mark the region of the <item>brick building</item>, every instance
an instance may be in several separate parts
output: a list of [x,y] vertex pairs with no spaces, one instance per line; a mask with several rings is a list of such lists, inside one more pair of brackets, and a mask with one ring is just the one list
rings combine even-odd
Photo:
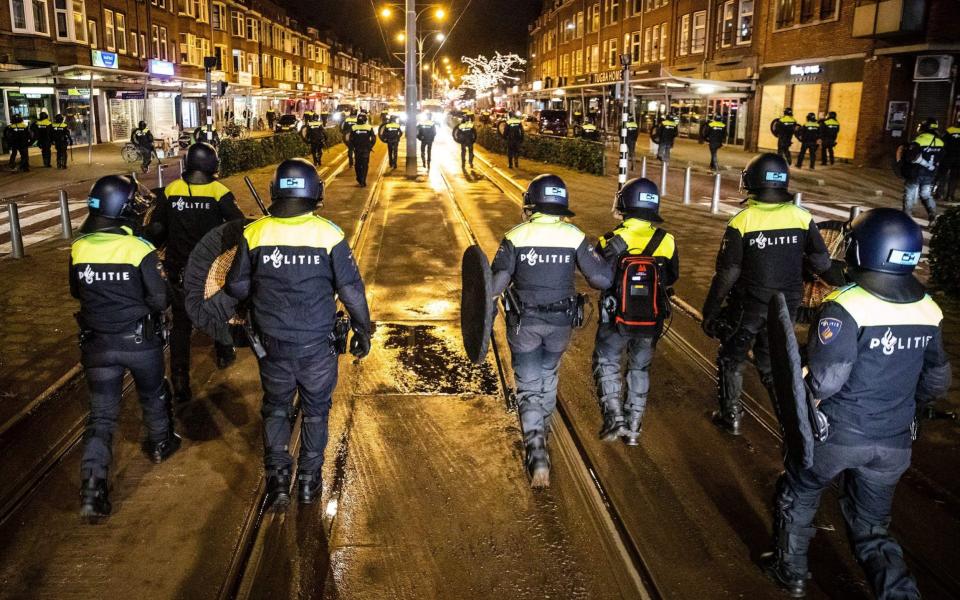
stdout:
[[751,148],[775,148],[768,123],[789,105],[800,119],[812,111],[819,117],[835,109],[843,126],[836,155],[861,163],[887,160],[919,120],[931,115],[945,120],[957,114],[957,63],[960,55],[954,2],[942,0],[545,0],[541,15],[529,27],[527,82],[511,98],[529,109],[560,108],[583,111],[611,129],[619,119],[620,54],[630,54],[632,112],[647,125],[669,108],[681,116],[681,135],[695,135],[705,116],[720,113],[729,124],[728,142]]

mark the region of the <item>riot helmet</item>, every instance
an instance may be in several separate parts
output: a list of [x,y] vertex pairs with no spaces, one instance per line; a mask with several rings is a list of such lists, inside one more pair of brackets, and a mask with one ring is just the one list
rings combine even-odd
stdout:
[[209,183],[215,180],[219,165],[219,158],[216,149],[210,144],[206,142],[198,142],[191,145],[188,149],[185,160],[183,178],[187,183],[199,185]]
[[786,116],[793,116],[793,112],[792,108],[788,107],[786,107],[785,109],[784,107],[783,114]]
[[368,118],[366,113],[360,113],[357,118],[357,124],[362,125],[367,123]]
[[64,115],[60,114],[57,114],[54,118],[54,122],[58,124],[63,123],[64,121]]
[[889,208],[876,208],[861,214],[852,224],[846,256],[848,273],[851,279],[873,294],[885,300],[898,303],[915,302],[924,296],[924,286],[914,277],[913,273],[920,259],[923,248],[922,230],[910,216],[900,210]]
[[147,123],[144,121],[142,120],[138,122],[138,129],[144,129],[147,127]]
[[523,195],[523,207],[525,213],[538,212],[551,215],[562,216],[574,216],[574,213],[569,210],[568,189],[566,185],[560,177],[552,174],[544,174],[536,177],[530,182],[527,189]]
[[749,191],[753,197],[762,202],[776,203],[789,202],[793,200],[793,195],[787,191],[789,180],[789,165],[782,156],[771,153],[763,153],[753,158],[741,173],[740,189]]
[[811,121],[816,121],[816,114],[812,112],[811,112],[807,114],[806,119],[809,123]]
[[714,115],[714,120],[719,122],[723,122],[723,115],[719,113],[718,113]]
[[48,112],[42,111],[39,113],[39,120],[45,120],[49,118]]
[[132,214],[130,205],[136,191],[136,184],[127,176],[109,175],[98,179],[91,188],[88,197],[88,216],[80,228],[80,233],[91,233],[121,226]]
[[399,119],[397,115],[391,115],[389,118],[389,122],[394,123],[398,123]]
[[621,189],[616,193],[614,200],[614,212],[619,214],[626,218],[636,218],[652,222],[663,222],[659,214],[660,196],[656,183],[646,178],[633,178],[625,183]]
[[268,211],[271,216],[278,217],[291,217],[309,213],[322,204],[324,189],[323,182],[320,178],[314,166],[306,160],[301,158],[284,160],[278,167],[270,186],[272,202]]
[[837,114],[835,111],[832,111],[828,112],[828,118],[831,119],[835,119],[837,118]]
[[18,114],[14,114],[12,117],[11,122],[15,124],[23,123],[23,119],[22,115]]
[[920,124],[919,129],[919,133],[937,133],[939,128],[938,120],[934,117],[928,117]]

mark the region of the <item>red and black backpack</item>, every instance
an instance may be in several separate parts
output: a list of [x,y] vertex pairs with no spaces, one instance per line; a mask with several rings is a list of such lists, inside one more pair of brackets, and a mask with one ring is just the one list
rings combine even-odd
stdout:
[[616,301],[613,319],[621,333],[639,337],[660,337],[664,329],[664,324],[671,312],[670,300],[663,282],[661,262],[652,255],[666,236],[666,231],[658,228],[644,249],[638,253],[633,249],[629,249],[618,258],[614,285],[612,292]]

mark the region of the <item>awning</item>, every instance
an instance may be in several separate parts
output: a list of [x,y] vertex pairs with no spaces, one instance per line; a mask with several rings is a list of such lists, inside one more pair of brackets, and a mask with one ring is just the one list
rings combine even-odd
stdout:
[[148,91],[169,91],[178,90],[182,87],[192,89],[205,87],[205,80],[182,77],[161,78],[139,71],[132,71],[82,65],[73,65],[64,67],[49,67],[4,71],[0,72],[0,85],[6,84],[53,85],[60,87],[84,88],[90,85],[91,74],[95,85],[99,89],[119,89],[142,90],[146,80]]
[[[754,84],[750,82],[702,79],[672,75],[668,73],[662,76],[638,79],[631,79],[630,84],[631,90],[642,91],[658,90],[665,93],[668,89],[678,93],[683,92],[699,93],[703,95],[713,95],[727,91],[732,92],[745,92],[753,89]],[[575,84],[556,88],[546,88],[539,90],[523,90],[511,95],[524,96],[532,96],[543,99],[561,97],[556,91],[561,90],[565,93],[572,90],[585,90],[591,88],[602,88],[620,84],[620,79],[608,82]]]

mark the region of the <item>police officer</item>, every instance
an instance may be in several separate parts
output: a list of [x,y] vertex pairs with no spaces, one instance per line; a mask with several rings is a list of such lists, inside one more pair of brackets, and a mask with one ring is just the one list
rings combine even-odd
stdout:
[[710,169],[716,172],[720,170],[718,158],[718,152],[726,138],[726,125],[722,119],[722,115],[716,114],[713,118],[702,125],[700,131],[700,140],[707,143],[710,151],[711,157]]
[[940,168],[940,183],[938,187],[942,198],[948,202],[955,201],[955,194],[960,177],[960,114],[958,114],[954,124],[946,129],[943,136],[944,150]]
[[788,165],[791,163],[791,158],[790,149],[798,124],[793,115],[792,108],[784,108],[782,116],[772,121],[770,125],[771,133],[777,138],[778,142],[777,154],[785,158]]
[[216,148],[219,146],[220,138],[216,129],[211,128],[208,133],[206,126],[199,126],[194,130],[193,137],[193,143],[204,142],[209,144]]
[[321,166],[323,150],[326,144],[326,136],[325,129],[317,114],[311,112],[309,119],[301,130],[301,133],[310,147],[314,165]]
[[349,142],[350,133],[357,122],[357,117],[352,110],[351,112],[345,114],[345,118],[340,127],[343,138],[347,140],[348,162],[350,167],[354,167],[354,155],[353,150]]
[[52,130],[53,124],[49,119],[48,113],[40,111],[38,120],[31,124],[31,133],[33,138],[41,152],[43,166],[48,168],[52,166],[51,163],[52,156],[51,149],[53,142]]
[[921,598],[915,581],[909,572],[901,547],[889,532],[891,508],[897,483],[909,466],[918,409],[949,392],[951,373],[942,338],[942,311],[912,275],[924,246],[920,227],[902,212],[889,208],[878,208],[862,214],[853,224],[846,259],[852,283],[827,296],[808,338],[806,382],[830,425],[827,439],[815,444],[812,468],[803,468],[790,462],[778,482],[775,509],[775,551],[764,556],[767,572],[794,597],[802,597],[808,576],[807,551],[816,530],[812,525],[822,493],[838,475],[842,477],[839,502],[853,550],[876,598]]
[[562,179],[554,175],[540,175],[531,181],[524,195],[524,212],[526,221],[507,232],[500,245],[492,265],[494,296],[508,291],[508,338],[517,388],[518,408],[526,451],[526,465],[533,487],[548,487],[550,464],[546,443],[550,419],[556,404],[559,362],[568,345],[578,310],[578,300],[574,285],[575,272],[578,268],[593,288],[606,290],[612,282],[611,270],[582,231],[563,219],[574,214],[568,208],[568,190]]
[[417,124],[417,138],[420,142],[420,148],[421,158],[423,166],[429,169],[432,157],[432,146],[436,136],[436,126],[432,118],[432,114],[427,112],[424,120]]
[[796,167],[801,169],[803,164],[805,155],[808,151],[810,158],[810,170],[815,169],[816,153],[821,131],[821,124],[817,121],[815,113],[810,112],[806,117],[806,122],[795,130],[795,137],[801,142],[801,148],[797,160]]
[[140,152],[142,159],[142,170],[145,174],[148,171],[154,151],[154,137],[148,128],[145,121],[140,121],[137,128],[133,132],[131,136],[131,142],[136,145]]
[[669,162],[670,158],[671,149],[678,132],[678,120],[675,114],[671,113],[665,116],[656,127],[652,136],[654,142],[658,144],[658,150],[657,157],[662,162]]
[[349,138],[349,146],[353,151],[355,159],[355,172],[357,181],[360,187],[366,187],[366,179],[369,167],[370,155],[376,143],[377,135],[373,128],[367,121],[368,117],[366,113],[361,113],[358,117],[356,126],[354,125]]
[[[612,287],[601,296],[601,317],[596,336],[593,357],[593,373],[603,418],[603,425],[599,434],[600,440],[613,441],[620,435],[627,445],[638,445],[641,429],[641,424],[649,389],[649,371],[658,337],[663,331],[649,335],[632,332],[629,327],[616,323],[613,318],[616,288]],[[660,197],[657,185],[645,178],[635,178],[625,183],[614,198],[614,213],[623,219],[620,225],[600,238],[598,249],[614,274],[614,282],[623,275],[618,271],[620,258],[629,253],[655,257],[663,290],[669,289],[679,278],[679,258],[674,237],[665,231],[659,233],[654,223],[662,222],[659,212]],[[626,401],[623,394],[624,377],[621,373],[622,356],[627,355],[626,376]]]
[[907,147],[903,157],[905,182],[903,202],[903,211],[911,215],[919,197],[927,212],[931,225],[936,218],[936,205],[933,196],[933,188],[937,178],[937,173],[944,150],[944,143],[938,136],[938,121],[931,117],[922,122],[919,127],[918,134]]
[[73,145],[73,140],[68,127],[64,121],[64,117],[61,113],[55,116],[51,135],[53,143],[56,149],[57,169],[67,169],[67,155],[68,147]]
[[305,159],[290,159],[279,164],[271,186],[270,215],[246,226],[227,280],[226,292],[239,299],[251,298],[253,322],[267,354],[258,361],[264,393],[263,404],[265,459],[267,478],[267,505],[274,510],[283,510],[288,506],[293,460],[288,451],[292,425],[290,417],[293,398],[298,391],[303,418],[298,472],[300,502],[312,503],[321,495],[321,470],[327,438],[327,418],[337,377],[337,355],[332,340],[336,315],[336,297],[346,306],[352,320],[351,352],[360,359],[370,351],[371,324],[364,287],[355,259],[340,227],[312,213],[323,199],[323,184],[314,167]]
[[454,140],[461,146],[461,167],[465,171],[468,157],[470,167],[473,168],[474,154],[474,150],[473,146],[476,141],[476,131],[474,127],[473,118],[472,114],[466,114],[462,122],[458,124],[453,133]]
[[[171,372],[175,402],[186,402],[192,399],[190,376],[192,323],[184,307],[183,275],[191,252],[199,241],[212,229],[228,221],[245,218],[231,191],[217,180],[219,160],[216,150],[209,144],[202,142],[190,145],[185,158],[183,177],[170,183],[159,196],[146,233],[153,242],[165,249],[163,263],[172,287],[172,328],[170,342]],[[226,368],[236,359],[233,346],[215,343],[218,368]]]
[[623,125],[626,130],[626,134],[625,138],[627,146],[629,160],[633,163],[634,161],[636,145],[639,133],[639,125],[634,118],[630,117],[628,121]]
[[591,141],[599,141],[599,131],[597,127],[594,123],[587,121],[589,122],[584,123],[580,129],[579,135],[583,139]]
[[90,412],[86,427],[81,465],[81,516],[93,519],[109,516],[111,509],[108,493],[108,472],[112,458],[111,446],[120,411],[122,383],[126,371],[130,371],[139,394],[147,436],[141,449],[152,462],[160,464],[180,448],[181,440],[174,432],[164,372],[162,321],[160,315],[168,305],[167,283],[155,249],[149,242],[134,235],[129,225],[130,203],[137,188],[128,177],[108,176],[98,180],[91,189],[88,201],[89,215],[80,230],[81,236],[73,243],[70,258],[70,287],[72,295],[80,301],[79,313],[81,360],[89,390]]
[[12,118],[11,124],[5,128],[4,134],[7,138],[7,143],[11,147],[9,167],[12,170],[18,167],[16,161],[19,152],[19,165],[18,170],[22,172],[29,171],[29,158],[28,149],[32,141],[32,135],[28,124],[24,122],[23,117],[16,113]]
[[398,151],[400,139],[402,138],[403,132],[396,115],[391,115],[386,123],[382,124],[379,131],[379,137],[381,141],[387,144],[389,165],[394,169],[398,167]]
[[522,121],[519,117],[519,113],[509,115],[505,122],[501,133],[507,144],[508,163],[510,168],[519,168],[519,158],[524,136]]
[[729,221],[717,257],[715,274],[703,307],[703,331],[721,342],[717,361],[719,374],[718,385],[719,410],[713,414],[714,422],[729,433],[739,436],[742,411],[740,400],[744,364],[752,347],[755,364],[768,391],[773,389],[766,325],[769,300],[775,292],[782,292],[793,314],[801,301],[805,265],[816,274],[826,273],[831,267],[830,255],[810,213],[792,203],[793,195],[788,192],[789,166],[782,156],[766,153],[753,158],[742,173],[741,186],[748,191],[747,206]]
[[830,111],[826,119],[822,120],[820,129],[821,147],[821,165],[826,166],[829,155],[829,165],[834,165],[834,149],[836,145],[840,129],[840,125],[835,111]]

